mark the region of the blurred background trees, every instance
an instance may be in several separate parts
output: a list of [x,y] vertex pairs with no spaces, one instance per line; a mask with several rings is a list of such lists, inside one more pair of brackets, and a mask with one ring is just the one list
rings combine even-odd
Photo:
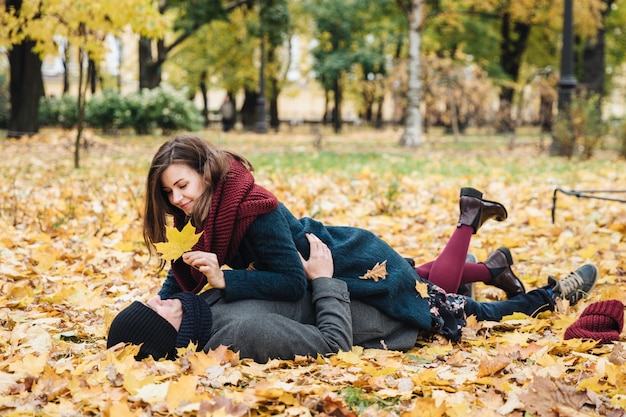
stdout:
[[[285,123],[326,123],[339,133],[345,123],[364,124],[379,128],[389,125],[400,127],[399,144],[419,147],[423,133],[437,126],[459,137],[471,126],[511,136],[512,144],[519,126],[534,125],[543,133],[559,134],[555,126],[564,2],[543,0],[496,1],[460,0],[180,0],[68,1],[5,0],[0,15],[0,45],[7,58],[0,62],[0,127],[6,128],[10,137],[36,133],[41,123],[81,129],[81,123],[109,132],[130,127],[139,132],[201,129],[216,121],[221,100],[214,97],[233,96],[241,129],[253,130],[260,121],[277,130]],[[595,125],[623,117],[623,102],[612,93],[621,90],[626,45],[623,25],[626,21],[626,0],[577,0],[574,15],[576,77],[578,82],[574,111],[585,113],[591,136],[602,131]],[[54,90],[41,74],[48,61],[61,62],[62,89]],[[308,111],[304,117],[295,107],[281,108],[281,102],[300,96]]]

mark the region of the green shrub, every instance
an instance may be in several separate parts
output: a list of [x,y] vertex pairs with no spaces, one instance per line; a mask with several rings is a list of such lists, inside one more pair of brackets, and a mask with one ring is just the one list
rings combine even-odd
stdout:
[[157,111],[155,103],[156,90],[142,89],[142,90],[128,94],[126,97],[126,103],[129,115],[129,122],[137,134],[142,135],[148,134],[152,132],[156,126],[155,120],[157,117]]
[[606,127],[602,120],[599,108],[599,96],[584,97],[584,93],[573,97],[569,106],[569,111],[560,111],[554,125],[554,140],[558,143],[558,147],[561,151],[562,156],[571,157],[578,150],[583,159],[590,159],[593,155],[594,150],[601,144],[603,139],[606,134]]
[[151,90],[144,90],[127,95],[128,110],[130,115],[131,123],[137,134],[147,134],[156,128],[161,128],[164,134],[168,134],[172,131],[179,130],[198,130],[202,125],[202,120],[200,111],[195,107],[193,103],[186,98],[184,94],[176,92],[167,87],[161,87]]
[[177,92],[168,87],[163,87],[157,90],[155,97],[155,106],[157,110],[157,116],[155,122],[158,127],[162,129],[163,134],[167,134],[177,130],[196,130],[202,127],[202,120],[201,113],[183,92]]
[[60,97],[50,97],[48,98],[42,97],[39,108],[39,124],[42,126],[60,126],[65,129],[70,129],[76,126],[78,113],[77,104],[77,97],[67,94],[65,94]]
[[[85,121],[88,126],[99,129],[106,133],[111,133],[120,128],[132,127],[136,133],[142,135],[151,133],[158,128],[165,134],[178,130],[199,130],[202,126],[202,119],[201,112],[195,106],[183,93],[175,91],[167,87],[160,87],[152,90],[146,89],[123,96],[116,91],[108,90],[94,96],[86,103],[85,112]],[[61,126],[65,128],[71,128],[75,126],[77,121],[77,98],[69,95],[42,99],[39,112],[39,122],[41,126]]]
[[112,133],[119,129],[131,126],[131,122],[130,111],[128,107],[128,102],[119,92],[112,90],[106,90],[101,93],[94,96],[86,103],[85,112],[85,120],[86,124],[93,128],[100,129],[105,133]]

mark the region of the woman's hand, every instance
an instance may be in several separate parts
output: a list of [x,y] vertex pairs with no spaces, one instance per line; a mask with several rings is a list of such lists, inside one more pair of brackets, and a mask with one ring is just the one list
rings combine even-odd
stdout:
[[223,271],[220,266],[216,255],[213,253],[201,251],[191,251],[183,254],[182,258],[185,263],[196,269],[205,275],[209,284],[214,288],[223,289],[225,288],[225,280]]
[[300,255],[301,260],[303,264],[306,275],[309,280],[313,280],[320,277],[332,277],[334,272],[334,266],[331,252],[327,245],[316,236],[312,234],[307,234],[306,236],[310,245],[310,255],[308,260],[306,260]]

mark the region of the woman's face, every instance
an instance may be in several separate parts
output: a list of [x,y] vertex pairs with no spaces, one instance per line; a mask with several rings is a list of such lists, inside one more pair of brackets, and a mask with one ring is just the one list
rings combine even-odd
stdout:
[[165,319],[179,332],[183,315],[182,302],[178,299],[167,299],[163,300],[158,296],[154,296],[146,302],[146,305],[152,309]]
[[182,210],[186,215],[191,216],[196,202],[205,191],[206,187],[202,177],[198,172],[187,165],[183,164],[172,164],[165,170],[161,176],[161,184],[168,197],[169,202],[174,206]]

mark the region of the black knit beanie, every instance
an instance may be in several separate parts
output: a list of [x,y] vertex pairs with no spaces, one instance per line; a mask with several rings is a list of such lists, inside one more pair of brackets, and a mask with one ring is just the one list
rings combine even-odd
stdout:
[[121,342],[129,343],[137,345],[142,345],[135,359],[140,360],[145,358],[151,355],[156,360],[164,357],[171,358],[175,358],[175,350],[177,338],[177,331],[171,324],[152,309],[139,301],[135,301],[119,313],[114,319],[111,324],[107,340],[107,349]]
[[202,350],[210,338],[212,325],[212,315],[210,307],[206,301],[201,296],[187,292],[182,292],[170,297],[181,300],[183,311],[183,316],[181,324],[175,344],[176,348],[187,347],[191,341],[197,345],[197,351]]

